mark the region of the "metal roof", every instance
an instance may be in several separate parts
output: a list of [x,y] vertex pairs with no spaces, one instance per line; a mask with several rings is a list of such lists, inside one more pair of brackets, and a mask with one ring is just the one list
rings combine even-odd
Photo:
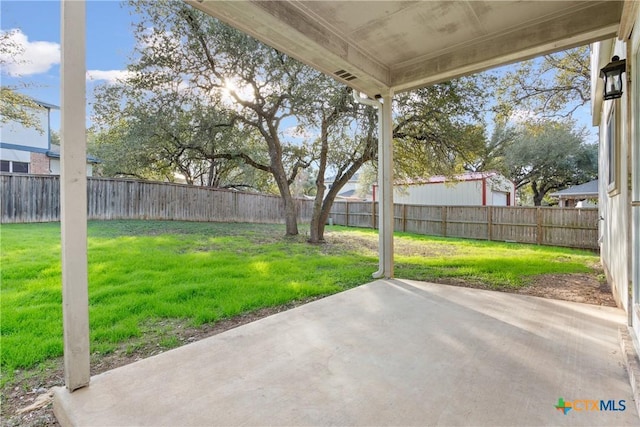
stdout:
[[613,37],[619,28],[624,5],[622,1],[497,1],[477,0],[443,1],[258,1],[184,0],[189,4],[322,71],[370,96],[391,91],[397,92],[425,86],[482,70]]

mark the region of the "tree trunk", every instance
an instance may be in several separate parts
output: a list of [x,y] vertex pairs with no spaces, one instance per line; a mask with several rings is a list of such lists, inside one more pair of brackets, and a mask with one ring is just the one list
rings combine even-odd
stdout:
[[330,201],[329,198],[324,200],[322,207],[318,216],[317,233],[319,241],[324,242],[324,234],[325,226],[328,220],[330,214],[330,210],[333,204],[334,200],[332,197]]
[[323,222],[321,217],[325,190],[324,176],[326,171],[328,148],[328,128],[329,124],[324,116],[321,127],[321,147],[318,172],[316,180],[316,196],[315,196],[310,228],[310,234],[309,243],[320,243],[325,241],[323,236],[326,217]]
[[282,196],[284,203],[285,215],[286,235],[298,235],[299,233],[297,223],[297,213],[296,204],[294,199],[289,192],[285,192]]
[[316,183],[317,185],[317,190],[313,208],[312,216],[310,226],[310,234],[309,243],[321,243],[325,241],[323,236],[326,219],[323,221],[321,217],[322,215],[322,208],[324,192],[324,181],[319,173]]
[[534,206],[541,206],[542,199],[544,198],[545,193],[541,191],[539,191],[537,183],[534,181],[531,182],[531,186],[533,193],[533,198]]
[[324,224],[321,220],[321,209],[317,206],[314,200],[314,206],[310,226],[310,234],[309,243],[323,243],[324,241],[323,232],[324,234]]
[[297,211],[295,201],[291,194],[290,188],[285,171],[280,158],[273,155],[271,159],[272,167],[272,174],[274,177],[284,204],[286,232],[286,235],[298,235],[299,233],[297,225]]
[[366,143],[360,155],[355,158],[351,159],[351,165],[345,164],[338,168],[338,172],[332,186],[328,191],[325,198],[324,174],[326,170],[328,149],[329,144],[328,139],[328,132],[332,117],[324,119],[321,128],[321,141],[322,143],[319,162],[318,178],[316,180],[316,195],[310,228],[310,243],[319,243],[324,242],[324,230],[329,217],[331,208],[341,188],[351,179],[364,163],[374,158],[377,147],[377,141],[374,137],[374,132],[376,128],[374,121],[371,121],[366,138]]

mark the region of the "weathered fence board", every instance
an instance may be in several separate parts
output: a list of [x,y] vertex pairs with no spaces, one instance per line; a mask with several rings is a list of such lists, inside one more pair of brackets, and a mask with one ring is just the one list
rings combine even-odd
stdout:
[[[276,196],[254,194],[176,184],[119,179],[88,178],[87,187],[88,204],[87,209],[89,219],[103,220],[128,219],[183,220],[198,221],[284,223],[284,213],[282,199]],[[0,174],[0,223],[50,222],[60,220],[59,177],[55,176],[23,175]],[[303,223],[311,221],[312,201],[299,199],[296,202],[299,214],[299,221]]]
[[[396,205],[394,207],[394,226],[396,230],[428,235],[493,240],[592,249],[598,249],[598,209],[591,209],[535,207],[452,206]],[[332,211],[331,217],[334,224],[365,227],[372,227],[371,202],[336,202]],[[358,220],[353,217],[357,211]]]
[[[428,235],[494,240],[593,249],[598,249],[598,209],[519,207],[394,205],[394,207],[394,226],[396,230]],[[88,178],[88,219],[145,219],[231,222],[284,223],[283,203],[280,197],[206,188],[177,184],[118,179]],[[0,223],[14,223],[60,221],[59,177],[54,176],[0,174]],[[378,203],[337,201],[333,205],[330,218],[334,224],[356,227],[377,228]],[[296,199],[299,222],[308,223],[312,215],[313,200]]]

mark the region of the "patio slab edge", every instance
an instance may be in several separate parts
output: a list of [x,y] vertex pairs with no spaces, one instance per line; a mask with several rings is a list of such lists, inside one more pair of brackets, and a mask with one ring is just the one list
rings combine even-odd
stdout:
[[640,414],[640,360],[634,346],[633,339],[629,332],[629,327],[619,326],[618,333],[624,365],[629,376],[629,379],[633,394],[634,402],[639,414]]

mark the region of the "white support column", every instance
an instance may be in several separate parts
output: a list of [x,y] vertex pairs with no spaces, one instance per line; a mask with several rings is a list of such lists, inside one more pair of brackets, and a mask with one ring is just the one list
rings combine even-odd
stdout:
[[61,202],[62,278],[65,383],[67,388],[72,391],[88,385],[90,377],[89,362],[88,276],[87,271],[87,190],[86,167],[86,67],[85,56],[86,6],[84,0],[62,0],[61,5]]
[[381,136],[382,142],[382,151],[379,155],[379,172],[381,175],[381,189],[379,209],[381,210],[379,231],[382,237],[380,241],[382,247],[379,249],[382,259],[384,267],[384,277],[391,278],[394,276],[394,243],[393,239],[394,225],[393,184],[393,142],[392,133],[393,129],[392,114],[393,91],[389,91],[389,93],[383,95]]

